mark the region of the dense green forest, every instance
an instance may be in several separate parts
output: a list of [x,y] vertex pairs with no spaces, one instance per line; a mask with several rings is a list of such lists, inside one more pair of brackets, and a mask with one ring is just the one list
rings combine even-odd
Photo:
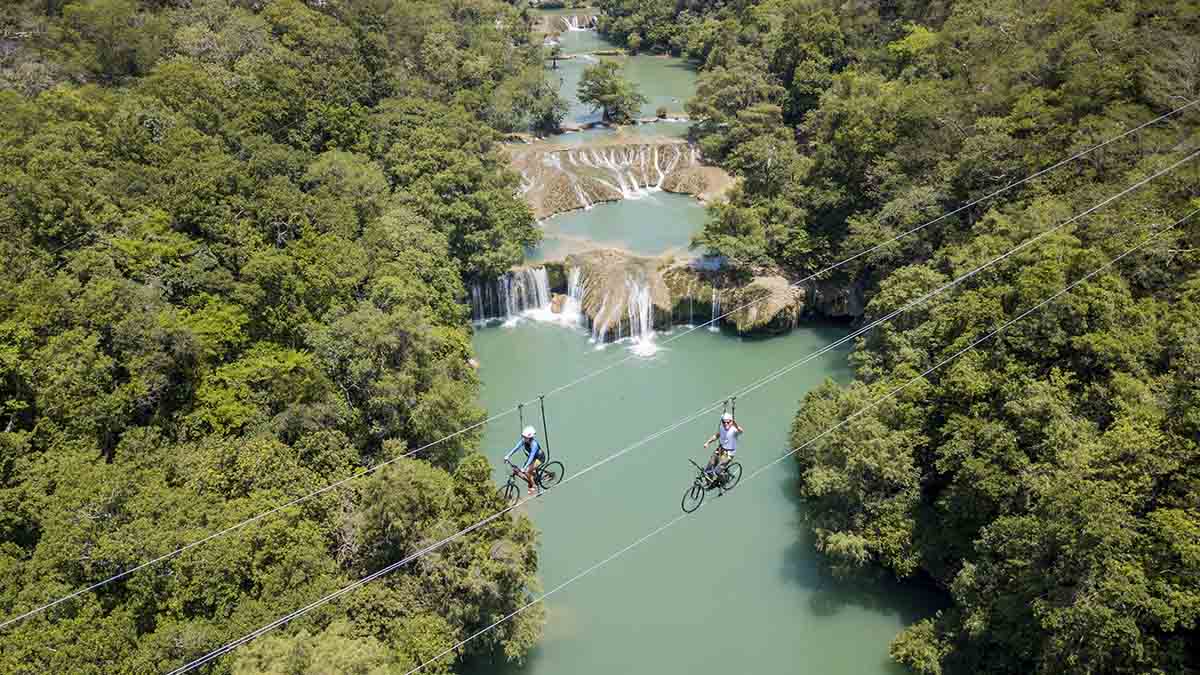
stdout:
[[[342,0],[331,2],[288,0],[25,0],[0,7],[0,312],[0,621],[174,549],[480,420],[463,280],[508,269],[540,235],[496,143],[501,133],[558,125],[564,104],[542,78],[541,49],[522,14],[495,0]],[[476,434],[464,434],[343,487],[3,630],[0,673],[148,673],[170,669],[495,511],[500,505]],[[401,672],[515,608],[536,588],[536,534],[527,520],[504,517],[217,663],[213,672]],[[541,615],[534,609],[472,644],[470,653],[521,659],[540,635]]]
[[[1200,673],[1200,221],[1195,218],[849,425],[798,452],[799,488],[818,545],[836,570],[852,575],[880,569],[945,590],[950,607],[896,637],[892,656],[919,673]],[[683,53],[702,68],[697,96],[688,106],[705,153],[741,177],[729,203],[718,206],[697,242],[745,271],[779,269],[796,279],[1200,97],[1200,3],[984,0],[847,3],[818,0],[733,1],[602,0],[601,29],[633,49]],[[868,334],[853,354],[858,376],[850,386],[827,385],[802,400],[792,433],[797,446],[1147,237],[1199,206],[1200,171],[1194,161],[987,271],[942,297]],[[978,205],[843,267],[832,278],[865,293],[865,322],[881,316],[1200,148],[1200,112],[1193,108],[985,204]]]

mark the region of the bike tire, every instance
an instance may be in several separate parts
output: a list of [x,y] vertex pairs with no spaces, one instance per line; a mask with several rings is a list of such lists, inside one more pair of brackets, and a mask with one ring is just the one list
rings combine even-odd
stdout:
[[499,494],[506,504],[512,505],[518,502],[520,495],[520,488],[515,484],[510,482],[500,489]]
[[698,509],[703,501],[706,491],[703,486],[698,483],[694,483],[685,493],[681,502],[681,508],[686,513],[691,513]]
[[546,464],[540,469],[537,482],[541,488],[548,489],[556,485],[561,482],[565,473],[565,468],[561,462],[555,461]]
[[725,466],[725,478],[723,486],[723,490],[732,490],[738,483],[742,475],[742,466],[736,462],[731,462]]

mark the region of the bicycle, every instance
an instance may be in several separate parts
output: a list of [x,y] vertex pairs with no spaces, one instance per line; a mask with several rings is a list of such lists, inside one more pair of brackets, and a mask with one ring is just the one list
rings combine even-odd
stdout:
[[736,486],[740,480],[742,472],[741,464],[733,461],[719,465],[715,476],[710,476],[705,470],[693,460],[688,459],[699,472],[692,485],[685,493],[681,502],[681,507],[685,513],[691,513],[698,509],[703,501],[705,495],[709,490],[716,489],[720,491],[718,497]]
[[[560,483],[565,473],[565,469],[562,463],[557,461],[553,461],[536,466],[534,470],[534,483],[541,489],[548,489]],[[499,494],[505,502],[511,505],[519,501],[522,489],[527,486],[522,476],[519,484],[516,479],[521,475],[519,467],[510,462],[505,461],[512,470],[505,485],[499,490]]]

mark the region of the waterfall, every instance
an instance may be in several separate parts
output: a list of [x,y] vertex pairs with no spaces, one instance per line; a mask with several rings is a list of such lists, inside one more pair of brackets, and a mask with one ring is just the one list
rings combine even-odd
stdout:
[[[586,283],[578,269],[572,268],[568,270],[568,304],[582,306],[586,303],[594,308],[599,300],[599,309],[591,314],[591,342],[601,349],[608,342],[621,342],[628,337],[632,353],[641,356],[651,356],[657,352],[656,337],[654,322],[655,316],[652,281],[642,272],[626,273],[612,280],[615,284],[604,280],[603,275],[597,279],[597,284]],[[599,292],[602,296],[590,297]]]
[[591,341],[600,347],[604,344],[607,331],[609,317],[607,315],[608,298],[606,295],[601,302],[600,310],[596,314],[593,323]]
[[[623,199],[640,199],[661,191],[683,171],[697,166],[699,151],[685,142],[658,141],[645,143],[613,143],[605,145],[587,144],[576,146],[524,150],[514,154],[513,166],[521,177],[516,190],[536,207],[555,213],[581,208],[586,210],[598,203]],[[671,185],[672,189],[689,189],[687,185]]]
[[573,306],[577,313],[581,307],[585,289],[583,281],[583,270],[579,267],[572,267],[568,269],[567,279],[568,283],[567,304]]
[[682,156],[680,146],[676,145],[672,147],[673,155],[668,162],[665,169],[661,168],[658,161],[658,147],[655,145],[655,157],[654,159],[655,167],[658,173],[658,180],[654,187],[660,191],[667,175],[674,171]]
[[719,318],[721,315],[720,291],[714,286],[712,293],[712,313],[710,323],[708,330],[712,332],[719,332]]
[[594,29],[596,22],[596,17],[589,15],[585,16],[573,15],[559,17],[564,30],[571,31],[585,31]]
[[624,199],[637,199],[661,190],[666,177],[677,168],[685,157],[683,144],[655,144],[651,146],[639,145],[559,151],[562,156],[549,156],[559,153],[551,153],[542,161],[548,166],[563,172],[568,165],[572,170],[567,172],[583,206],[588,206],[591,202],[583,196],[574,175],[591,180]]
[[543,266],[512,271],[490,281],[475,281],[471,287],[472,318],[477,324],[493,320],[513,321],[523,313],[533,310],[549,310],[551,298],[547,271]]
[[687,291],[689,302],[689,318],[688,322],[689,326],[694,325],[695,318],[694,307],[695,296],[693,290],[694,281],[690,279]]
[[651,356],[658,350],[654,342],[653,313],[653,302],[651,296],[650,287],[648,283],[627,278],[626,285],[628,294],[626,306],[630,329],[630,336],[633,344],[632,351],[639,356]]
[[572,326],[576,326],[580,324],[584,317],[582,306],[585,289],[582,267],[570,267],[567,271],[567,294],[557,315],[550,311],[548,318],[559,323]]

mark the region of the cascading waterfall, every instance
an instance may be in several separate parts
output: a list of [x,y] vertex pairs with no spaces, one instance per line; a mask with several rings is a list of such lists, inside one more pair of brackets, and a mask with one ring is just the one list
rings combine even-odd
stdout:
[[582,303],[585,291],[585,284],[582,267],[569,267],[567,271],[567,295],[563,297],[558,313],[550,309],[540,310],[530,313],[533,318],[544,321],[549,321],[569,326],[579,326],[584,318]]
[[[599,349],[607,342],[619,342],[629,337],[633,353],[642,356],[649,356],[656,353],[654,318],[655,312],[651,281],[642,273],[625,273],[619,286],[597,287],[584,283],[581,276],[576,279],[576,271],[573,267],[568,273],[568,302],[595,307],[598,301],[598,310],[591,314],[591,340]],[[590,297],[592,293],[601,293],[600,297]]]
[[636,354],[642,356],[651,356],[658,350],[654,343],[653,312],[653,304],[649,284],[643,281],[626,278],[626,285],[628,294],[626,306],[632,343],[632,351]]
[[472,319],[477,323],[495,320],[512,321],[523,313],[533,310],[549,310],[551,298],[547,270],[543,267],[516,270],[505,274],[491,281],[476,281],[471,285]]
[[585,16],[571,15],[560,18],[564,29],[568,31],[585,31],[594,29],[596,22],[596,16]]
[[568,285],[567,299],[564,304],[564,313],[566,313],[567,308],[571,308],[577,316],[581,311],[585,287],[583,281],[583,271],[581,267],[572,267],[568,269],[567,279]]
[[522,176],[517,191],[532,205],[539,216],[546,216],[581,208],[587,209],[601,202],[643,198],[665,190],[702,193],[710,179],[691,172],[699,167],[700,153],[696,148],[685,142],[660,140],[652,142],[613,142],[600,145],[587,143],[577,146],[513,149],[512,166]]
[[545,165],[567,173],[571,178],[572,186],[585,208],[595,200],[588,199],[575,176],[582,175],[625,199],[637,199],[661,190],[666,179],[684,161],[695,163],[695,151],[682,144],[655,144],[567,150],[560,153],[549,153],[543,160]]
[[608,326],[609,320],[607,309],[609,298],[606,296],[602,299],[600,309],[596,314],[593,322],[592,329],[591,342],[595,343],[598,347],[604,344]]
[[712,293],[712,313],[708,330],[711,332],[719,332],[719,318],[721,315],[721,295],[719,290],[714,287]]
[[693,288],[694,282],[690,280],[689,281],[687,292],[689,300],[689,314],[688,325],[694,325],[695,321],[694,304],[695,300],[695,296],[693,292]]

